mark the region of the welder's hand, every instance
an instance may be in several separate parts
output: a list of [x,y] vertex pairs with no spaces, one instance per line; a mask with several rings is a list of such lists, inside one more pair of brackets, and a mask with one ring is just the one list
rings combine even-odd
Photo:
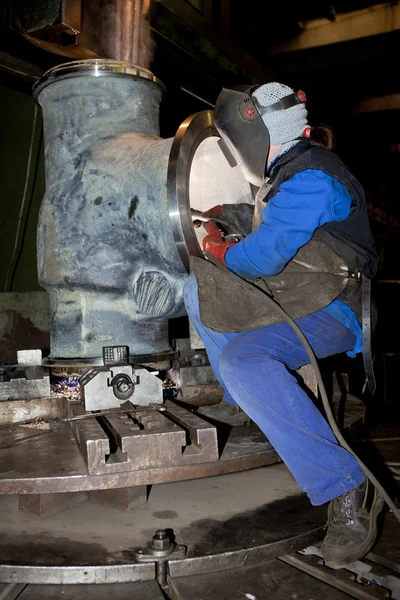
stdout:
[[204,227],[207,232],[207,236],[204,238],[202,243],[203,247],[203,251],[208,253],[215,257],[220,263],[226,266],[225,255],[228,249],[236,243],[234,242],[225,242],[223,239],[223,235],[218,227],[214,221],[208,221],[210,222],[204,223]]
[[223,216],[223,207],[222,205],[218,205],[202,213],[203,218],[204,217],[215,218],[222,218]]

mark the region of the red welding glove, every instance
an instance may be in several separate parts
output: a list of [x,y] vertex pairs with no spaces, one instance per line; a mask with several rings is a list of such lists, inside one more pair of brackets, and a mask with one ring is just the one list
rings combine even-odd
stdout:
[[223,216],[223,206],[221,205],[217,205],[206,211],[201,214],[205,217],[218,218],[222,218]]
[[[223,240],[222,233],[215,222],[209,221],[203,225],[208,235],[204,238],[202,243],[203,247],[203,251],[208,253],[215,257],[220,263],[226,266],[225,255],[228,249],[236,243],[234,242],[226,242]],[[209,214],[203,213],[204,215],[209,216]]]

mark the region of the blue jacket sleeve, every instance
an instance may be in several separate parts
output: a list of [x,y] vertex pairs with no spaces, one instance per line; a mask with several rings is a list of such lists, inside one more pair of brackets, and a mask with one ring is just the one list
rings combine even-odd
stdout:
[[301,247],[309,241],[317,228],[329,222],[346,219],[349,215],[351,206],[351,197],[345,188],[339,181],[320,170],[307,169],[295,175],[281,185],[279,191],[267,204],[263,212],[263,218],[258,230],[252,233],[240,242],[228,249],[225,258],[228,268],[241,276],[250,280],[278,274],[293,257]]

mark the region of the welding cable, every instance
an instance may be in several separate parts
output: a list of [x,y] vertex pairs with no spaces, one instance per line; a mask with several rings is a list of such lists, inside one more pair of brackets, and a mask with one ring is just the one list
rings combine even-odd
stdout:
[[[355,453],[343,437],[333,415],[329,400],[319,367],[316,355],[313,350],[304,334],[296,323],[277,301],[276,301],[265,291],[261,290],[264,294],[267,302],[282,318],[294,331],[302,344],[309,358],[317,379],[318,386],[320,393],[327,420],[340,446],[346,450],[353,456],[368,479],[376,489],[384,500],[398,521],[400,522],[400,511],[378,480],[374,475]],[[203,252],[204,256],[219,268],[226,270],[221,264],[215,262],[215,258],[207,252]],[[252,285],[260,292],[260,288],[249,281],[236,274],[241,279],[247,283]]]
[[398,521],[400,522],[400,511],[378,480],[374,475],[355,453],[343,437],[333,415],[328,397],[315,354],[304,334],[295,322],[285,310],[270,296],[262,289],[269,304],[291,327],[298,337],[306,351],[316,375],[319,390],[328,422],[340,446],[349,452],[356,460],[367,478],[376,489],[384,500]]
[[28,195],[28,190],[32,166],[35,140],[37,131],[38,113],[38,107],[35,103],[31,135],[29,147],[24,186],[17,225],[13,250],[8,268],[4,286],[4,292],[11,292],[15,275],[21,255],[27,223],[32,201],[38,168],[40,153],[40,147],[42,139],[42,130],[40,134],[39,145],[37,153],[36,160],[34,167],[35,170],[29,196]]

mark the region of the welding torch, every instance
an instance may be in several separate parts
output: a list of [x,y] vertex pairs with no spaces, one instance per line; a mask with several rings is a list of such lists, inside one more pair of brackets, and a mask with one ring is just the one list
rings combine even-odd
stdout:
[[200,227],[201,223],[214,222],[221,226],[223,230],[223,236],[226,241],[239,241],[244,238],[242,235],[233,231],[230,223],[226,220],[219,217],[205,216],[201,211],[191,208],[191,216],[194,227]]

